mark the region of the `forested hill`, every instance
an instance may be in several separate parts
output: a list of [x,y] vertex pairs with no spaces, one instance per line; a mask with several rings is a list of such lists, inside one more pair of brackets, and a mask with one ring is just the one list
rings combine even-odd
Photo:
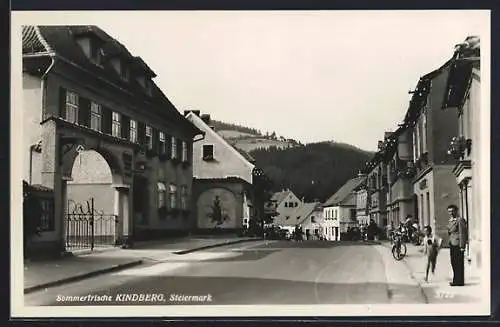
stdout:
[[346,181],[356,176],[359,170],[363,168],[366,162],[372,157],[373,153],[367,152],[347,144],[330,142],[308,144],[303,146],[280,149],[273,147],[266,149],[258,149],[249,153],[256,159],[256,164],[264,170],[274,183],[274,191],[278,191],[284,188],[290,188],[298,197],[304,197],[307,202],[317,199],[323,202],[339,189]]

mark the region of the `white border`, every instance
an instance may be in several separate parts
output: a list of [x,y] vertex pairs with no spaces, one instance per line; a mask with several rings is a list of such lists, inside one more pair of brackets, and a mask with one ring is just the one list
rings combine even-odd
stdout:
[[[13,151],[11,155],[11,201],[12,205],[11,224],[11,270],[11,313],[13,317],[129,317],[133,316],[150,317],[168,317],[219,316],[228,317],[251,316],[255,317],[276,316],[326,316],[401,316],[412,315],[417,316],[428,315],[437,316],[486,315],[490,313],[490,214],[490,152],[485,150],[481,154],[481,175],[479,179],[482,186],[482,224],[483,240],[482,244],[483,270],[482,282],[483,288],[483,302],[476,304],[431,304],[411,305],[407,304],[373,305],[256,305],[224,306],[133,306],[39,307],[25,307],[23,297],[22,237],[16,237],[22,233],[22,212],[21,208],[22,198],[21,178],[22,174],[22,155],[20,151]],[[12,94],[11,127],[22,126],[22,92],[21,25],[26,24],[64,25],[77,24],[85,24],[99,25],[101,21],[113,19],[130,21],[147,20],[153,15],[162,15],[162,11],[118,12],[107,11],[57,12],[14,12],[11,16],[11,40]],[[485,18],[484,32],[481,36],[481,85],[481,137],[487,150],[490,146],[490,11],[482,10],[474,13],[482,12]],[[22,144],[22,128],[11,128],[11,148],[16,149],[16,144]],[[220,14],[225,15],[242,13],[223,12],[208,12],[213,15]],[[362,11],[345,11],[343,15],[358,14]],[[450,44],[450,56],[453,51]],[[204,13],[192,12],[199,15]]]

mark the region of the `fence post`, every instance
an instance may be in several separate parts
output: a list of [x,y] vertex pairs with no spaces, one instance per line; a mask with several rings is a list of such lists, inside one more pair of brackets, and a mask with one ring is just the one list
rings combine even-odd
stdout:
[[90,221],[91,227],[91,251],[93,251],[94,247],[94,199],[92,196],[91,201],[91,223]]

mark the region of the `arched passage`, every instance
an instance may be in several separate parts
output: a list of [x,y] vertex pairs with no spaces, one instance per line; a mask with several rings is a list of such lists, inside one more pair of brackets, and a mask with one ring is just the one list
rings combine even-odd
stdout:
[[129,206],[123,204],[123,199],[115,186],[121,183],[121,175],[117,173],[119,169],[119,164],[110,153],[93,150],[80,150],[75,153],[70,172],[70,178],[67,183],[66,190],[66,211],[65,220],[66,247],[70,249],[81,248],[90,248],[102,246],[114,246],[119,238],[123,217],[123,208]]

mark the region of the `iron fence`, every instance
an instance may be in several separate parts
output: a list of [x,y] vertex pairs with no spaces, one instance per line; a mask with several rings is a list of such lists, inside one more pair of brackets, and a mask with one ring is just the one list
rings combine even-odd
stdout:
[[84,203],[77,203],[71,200],[68,203],[68,212],[65,221],[65,238],[66,248],[70,250],[81,249],[93,249],[97,247],[107,247],[116,245],[117,235],[117,230],[118,216],[113,214],[106,214],[103,212],[95,210],[94,205],[94,199],[92,198]]

